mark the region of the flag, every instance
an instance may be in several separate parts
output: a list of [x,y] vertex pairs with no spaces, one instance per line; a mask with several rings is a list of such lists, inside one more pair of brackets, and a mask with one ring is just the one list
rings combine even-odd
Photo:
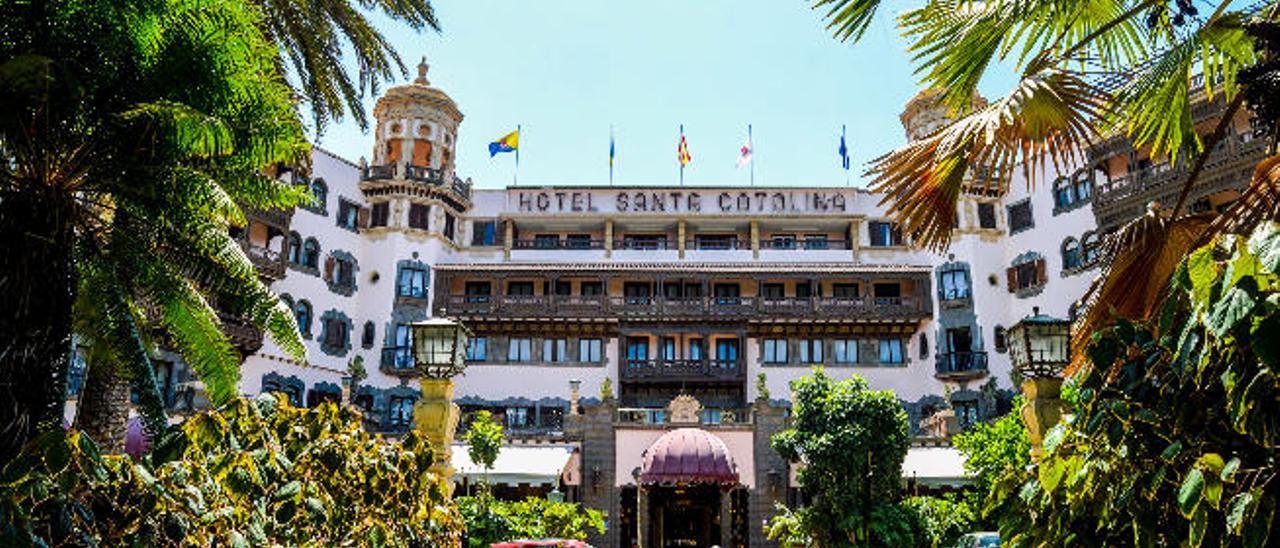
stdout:
[[613,132],[611,127],[610,139],[609,152],[609,165],[611,172],[614,165],[615,155],[615,142]]
[[736,167],[741,167],[748,164],[752,161],[753,153],[753,148],[750,125],[749,126],[747,139],[740,149],[740,155],[737,161]]
[[683,126],[681,126],[681,132],[677,150],[678,160],[681,167],[682,168],[691,162],[691,157],[683,131]]
[[496,141],[489,143],[489,150],[491,157],[499,153],[518,151],[519,131],[518,129],[505,135]]
[[848,149],[846,145],[845,132],[845,128],[842,124],[842,133],[840,140],[838,152],[842,161],[842,166],[846,171],[850,169],[850,158],[848,153]]

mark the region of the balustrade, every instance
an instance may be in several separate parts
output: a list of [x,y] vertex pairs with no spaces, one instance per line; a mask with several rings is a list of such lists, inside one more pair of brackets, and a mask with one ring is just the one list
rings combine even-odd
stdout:
[[573,317],[602,317],[643,318],[695,317],[724,318],[757,316],[770,317],[813,317],[816,313],[826,317],[911,318],[928,315],[927,307],[915,297],[799,298],[768,299],[755,297],[710,297],[675,299],[641,296],[506,295],[502,296],[472,295],[448,295],[443,300],[444,312],[450,316],[546,317],[550,316]]

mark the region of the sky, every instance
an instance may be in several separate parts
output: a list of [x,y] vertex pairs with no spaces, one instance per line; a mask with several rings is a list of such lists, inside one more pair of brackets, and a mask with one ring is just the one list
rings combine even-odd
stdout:
[[[416,32],[382,16],[373,19],[408,64],[411,75],[424,54],[430,66],[428,80],[451,96],[465,116],[458,133],[457,173],[486,189],[512,185],[517,171],[511,153],[489,158],[487,144],[521,125],[518,186],[609,185],[608,151],[611,126],[616,140],[615,185],[677,185],[680,179],[676,151],[681,123],[693,158],[684,175],[685,186],[750,185],[750,169],[734,167],[750,123],[753,130],[755,186],[865,186],[866,163],[906,141],[898,116],[905,102],[919,90],[907,47],[894,25],[896,16],[915,2],[889,2],[859,44],[838,43],[825,28],[821,13],[802,0],[655,0],[646,2],[545,0],[540,2],[483,0],[435,0],[434,4],[443,31]],[[331,125],[317,144],[352,161],[371,156],[372,138],[350,119]],[[979,89],[988,97],[1001,95],[1013,84],[1012,74],[992,74]],[[846,127],[853,169],[844,172],[837,152],[842,125]],[[371,114],[375,97],[365,101]]]

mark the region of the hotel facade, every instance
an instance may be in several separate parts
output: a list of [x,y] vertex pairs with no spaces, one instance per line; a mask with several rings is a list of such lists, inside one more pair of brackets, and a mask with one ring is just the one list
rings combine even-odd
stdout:
[[[1082,158],[1089,163],[1064,173],[1043,173],[1031,193],[1018,172],[1003,195],[962,194],[953,242],[945,254],[912,247],[881,205],[881,196],[853,187],[645,187],[572,186],[482,188],[454,172],[454,147],[463,117],[456,104],[426,79],[426,65],[413,83],[395,87],[376,106],[373,153],[356,163],[316,148],[309,172],[294,171],[280,176],[310,186],[317,202],[288,214],[253,213],[240,238],[269,284],[294,311],[307,346],[308,364],[298,363],[248,327],[226,320],[245,356],[241,392],[282,391],[299,406],[343,399],[363,409],[369,429],[388,433],[407,431],[419,392],[410,351],[410,324],[431,317],[455,318],[474,333],[467,350],[467,371],[455,380],[464,429],[470,413],[487,408],[504,422],[509,442],[492,478],[515,493],[545,493],[550,488],[607,513],[608,533],[590,541],[597,546],[768,546],[760,524],[774,514],[775,503],[796,502],[793,468],[769,447],[769,437],[787,426],[789,383],[822,365],[829,376],[863,376],[873,388],[894,391],[908,415],[922,460],[945,436],[1010,410],[1013,391],[1004,330],[1036,309],[1066,319],[1097,272],[1100,217],[1106,230],[1135,215],[1132,203],[1163,192],[1154,186],[1165,172],[1139,152],[1110,141]],[[1235,136],[1223,153],[1223,172],[1241,172],[1194,197],[1198,207],[1221,207],[1247,180],[1249,139]],[[912,98],[901,119],[909,139],[928,134],[946,121],[928,93]],[[907,473],[907,481],[926,486],[964,481],[924,466]],[[172,402],[181,393],[181,373],[167,373],[166,392]],[[455,450],[454,463],[465,478],[475,467]],[[1238,134],[1249,134],[1247,117],[1240,119]],[[357,368],[368,377],[348,382]],[[1213,127],[1212,108],[1201,122]]]

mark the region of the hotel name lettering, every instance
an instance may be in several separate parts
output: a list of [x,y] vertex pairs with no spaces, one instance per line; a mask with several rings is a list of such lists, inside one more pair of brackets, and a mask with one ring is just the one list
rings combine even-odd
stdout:
[[518,211],[523,212],[555,213],[594,212],[606,211],[626,213],[679,213],[683,212],[756,213],[836,213],[846,211],[847,197],[842,193],[834,191],[680,191],[676,190],[597,193],[588,191],[556,190],[552,191],[517,191]]

